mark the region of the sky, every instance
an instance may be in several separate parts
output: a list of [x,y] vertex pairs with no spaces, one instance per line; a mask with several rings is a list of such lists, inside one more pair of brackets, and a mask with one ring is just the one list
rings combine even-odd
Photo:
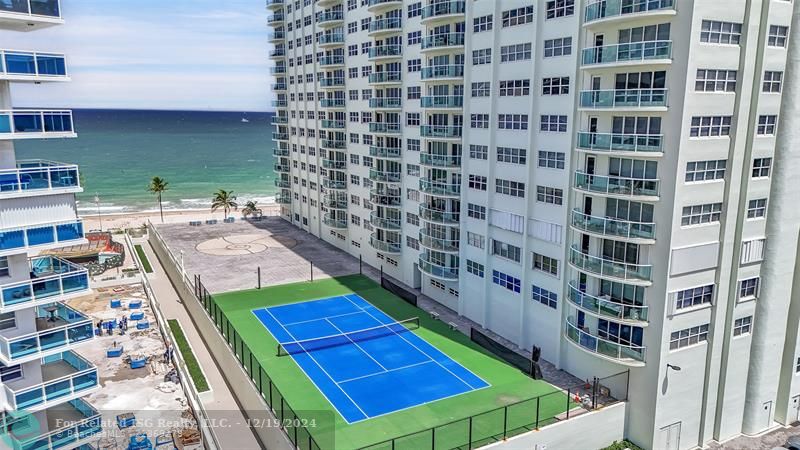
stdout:
[[66,24],[31,32],[0,31],[0,46],[6,49],[64,53],[67,57],[67,69],[73,81],[66,83],[46,83],[39,85],[16,82],[12,88],[15,107],[94,108],[260,111],[271,110],[270,73],[267,12],[264,0],[62,0],[62,14]]

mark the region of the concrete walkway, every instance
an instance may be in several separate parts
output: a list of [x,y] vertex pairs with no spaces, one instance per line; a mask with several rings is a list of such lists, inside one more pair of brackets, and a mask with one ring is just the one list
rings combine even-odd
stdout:
[[199,396],[212,424],[219,447],[223,450],[231,449],[254,450],[261,448],[238,404],[231,393],[219,368],[213,359],[169,280],[160,263],[146,239],[133,239],[134,244],[141,244],[154,272],[147,275],[158,302],[158,306],[162,314],[167,320],[174,319],[178,320],[211,388],[210,392],[203,393]]

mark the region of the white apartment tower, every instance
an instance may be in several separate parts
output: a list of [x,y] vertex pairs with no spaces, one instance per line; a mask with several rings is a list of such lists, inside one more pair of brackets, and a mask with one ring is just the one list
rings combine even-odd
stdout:
[[[781,113],[793,2],[783,0],[267,0],[276,77],[275,154],[283,217],[292,223],[376,267],[524,348],[539,346],[545,359],[583,379],[631,370],[626,436],[647,449],[687,449],[797,421],[800,408],[798,329],[800,306],[791,303],[798,230],[785,225],[800,222],[800,213],[775,206],[776,217],[770,220],[771,191],[792,202],[788,178],[800,168],[790,145],[781,145]],[[776,141],[786,154],[776,156]]]
[[[88,317],[62,303],[66,299],[89,292],[88,270],[62,259],[38,254],[44,250],[85,242],[83,228],[76,211],[75,193],[81,192],[78,167],[72,164],[41,160],[21,160],[15,155],[14,142],[21,139],[75,138],[71,111],[22,109],[13,107],[10,85],[14,83],[68,82],[65,56],[42,49],[13,49],[0,46],[0,406],[0,448],[32,450],[83,448],[100,430],[100,417],[97,411],[80,398],[99,388],[97,368],[72,350],[94,338],[92,322]],[[0,30],[18,32],[31,32],[63,23],[59,0],[0,1]]]

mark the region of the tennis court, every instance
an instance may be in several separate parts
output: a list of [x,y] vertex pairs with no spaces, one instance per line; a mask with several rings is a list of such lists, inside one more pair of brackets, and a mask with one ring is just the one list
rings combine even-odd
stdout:
[[488,383],[465,368],[412,331],[420,326],[418,318],[398,322],[355,293],[338,296],[253,310],[254,314],[280,344],[276,350],[279,354],[290,355],[325,397],[349,424],[488,387]]

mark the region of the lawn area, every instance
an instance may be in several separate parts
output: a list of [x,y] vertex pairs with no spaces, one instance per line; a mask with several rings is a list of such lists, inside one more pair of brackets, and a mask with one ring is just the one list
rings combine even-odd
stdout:
[[152,267],[141,245],[135,243],[134,247],[137,254],[142,265],[142,269],[147,273],[153,273]]
[[[390,293],[368,278],[358,275],[276,286],[262,289],[223,293],[214,296],[216,304],[235,330],[233,342],[241,361],[255,360],[259,363],[274,389],[263,387],[261,374],[256,368],[252,376],[257,385],[261,382],[265,400],[270,403],[268,395],[277,389],[297,416],[321,418],[308,429],[323,450],[356,449],[360,448],[408,450],[467,448],[470,438],[473,447],[500,439],[504,434],[513,435],[534,428],[538,415],[540,427],[552,423],[555,416],[565,411],[568,403],[566,395],[550,384],[532,379],[475,344],[464,334],[449,329],[447,324],[433,319],[426,313]],[[490,384],[490,387],[350,424],[341,417],[291,357],[277,357],[277,342],[251,311],[258,308],[349,294],[354,292],[397,320],[420,317],[420,327],[415,333]],[[382,442],[400,437],[394,444]],[[223,333],[227,336],[233,332],[223,327]]]
[[174,337],[179,350],[187,367],[190,376],[198,392],[204,392],[209,390],[209,386],[200,366],[190,346],[178,321],[170,318],[167,322]]

